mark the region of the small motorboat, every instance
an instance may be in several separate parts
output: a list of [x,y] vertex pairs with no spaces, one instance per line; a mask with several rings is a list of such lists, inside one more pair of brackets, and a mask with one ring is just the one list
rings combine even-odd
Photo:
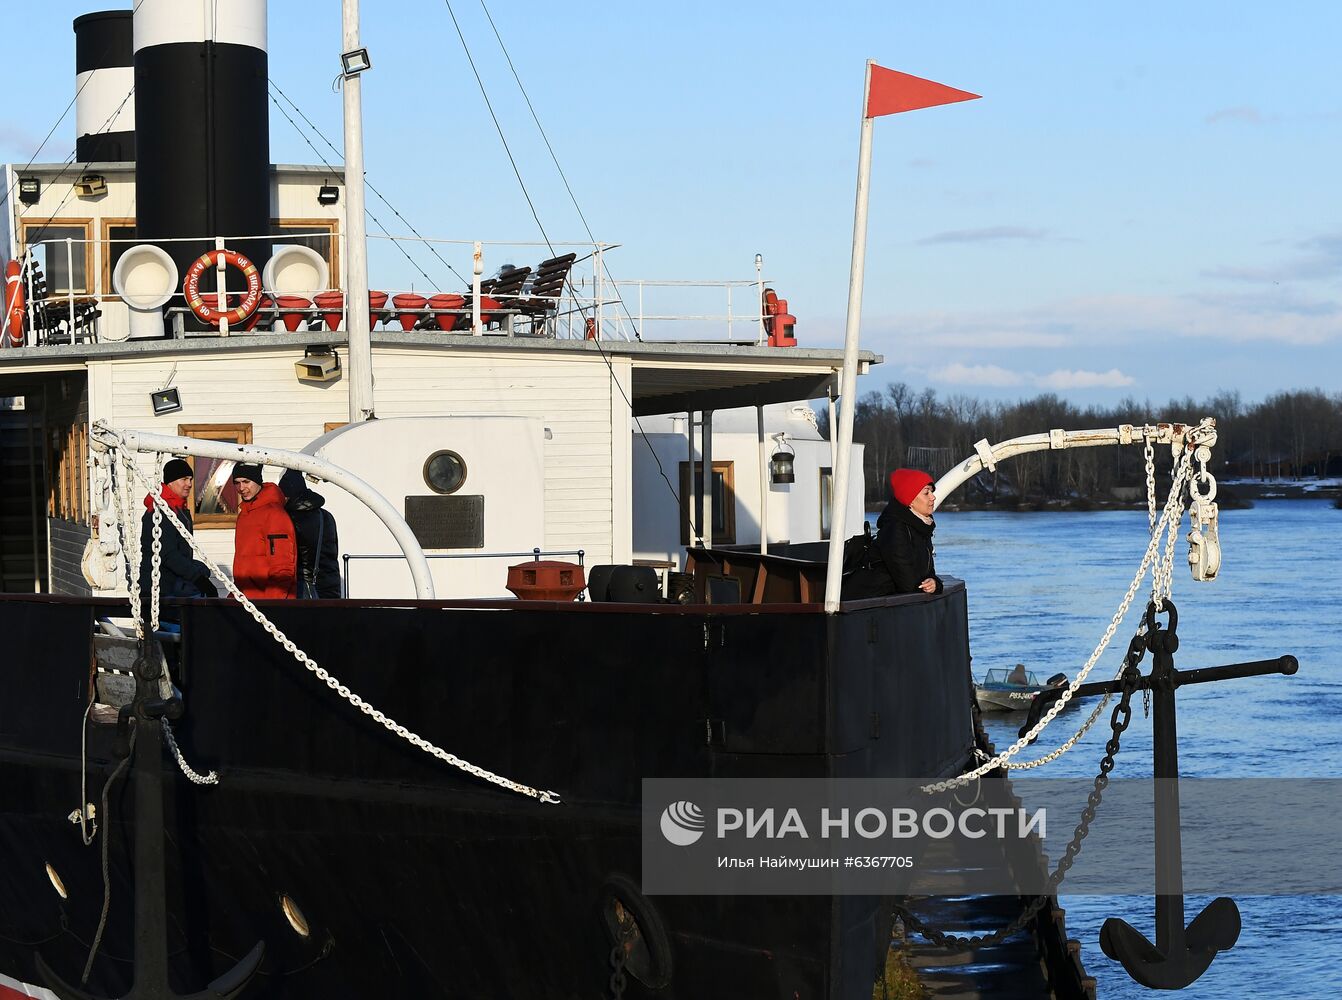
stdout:
[[978,706],[983,711],[1026,711],[1037,694],[1045,690],[1064,686],[1068,680],[1064,673],[1056,673],[1042,683],[1035,672],[1027,670],[1023,664],[1018,663],[1012,669],[1000,668],[988,670],[982,682],[975,683],[975,694]]

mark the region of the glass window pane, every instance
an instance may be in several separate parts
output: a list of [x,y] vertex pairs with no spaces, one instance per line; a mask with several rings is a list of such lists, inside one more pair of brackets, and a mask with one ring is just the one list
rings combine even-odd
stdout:
[[[321,255],[327,264],[328,268],[332,268],[332,236],[329,228],[312,226],[272,224],[272,234],[285,244],[301,245],[311,248]],[[334,273],[332,273],[332,284],[338,283]]]
[[[111,226],[107,228],[108,243],[106,247],[107,265],[106,274],[109,282],[122,255],[135,244],[136,230],[134,225],[129,226]],[[115,289],[110,286],[104,290],[104,294],[114,294]]]
[[[87,280],[85,268],[86,252],[86,231],[82,226],[25,226],[25,241],[40,240],[34,247],[35,255],[46,278],[49,291],[53,294],[71,291],[70,277],[72,264],[74,281],[73,292],[87,292]],[[67,251],[66,238],[76,240]]]
[[195,494],[194,515],[213,514],[229,515],[237,513],[239,505],[236,487],[232,481],[233,460],[197,457],[194,461],[195,476],[193,490]]
[[830,538],[833,498],[833,474],[831,468],[820,468],[820,516],[821,538],[826,539]]
[[712,475],[713,485],[712,505],[713,525],[715,536],[725,532],[727,523],[726,508],[727,499],[725,475],[722,471],[714,470]]

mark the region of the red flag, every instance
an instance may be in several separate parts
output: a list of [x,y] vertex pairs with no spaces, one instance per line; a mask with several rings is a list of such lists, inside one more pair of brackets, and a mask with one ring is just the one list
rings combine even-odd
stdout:
[[928,80],[882,67],[872,63],[865,117],[871,118],[952,103],[978,99],[979,95],[953,88]]

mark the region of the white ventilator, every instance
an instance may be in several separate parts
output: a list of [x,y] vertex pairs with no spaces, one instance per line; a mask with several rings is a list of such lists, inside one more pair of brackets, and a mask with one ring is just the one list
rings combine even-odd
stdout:
[[311,298],[316,294],[329,288],[329,268],[322,256],[310,247],[295,244],[275,245],[271,258],[263,269],[263,286],[266,292],[272,295],[291,295]]
[[113,272],[113,287],[129,309],[129,339],[145,339],[162,337],[164,333],[162,309],[178,291],[179,273],[176,264],[166,251],[154,244],[138,244],[123,253]]

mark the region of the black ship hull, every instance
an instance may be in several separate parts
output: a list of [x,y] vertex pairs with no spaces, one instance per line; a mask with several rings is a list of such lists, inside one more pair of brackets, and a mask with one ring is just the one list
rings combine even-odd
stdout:
[[[965,592],[955,583],[942,596],[871,600],[826,617],[817,605],[650,607],[523,602],[275,603],[264,610],[302,649],[388,716],[469,761],[564,797],[561,805],[546,805],[470,778],[399,739],[338,698],[231,601],[185,603],[179,670],[187,714],[175,727],[184,756],[197,770],[218,769],[218,787],[198,788],[165,761],[168,954],[175,988],[193,993],[264,939],[267,957],[245,997],[595,997],[609,995],[612,900],[633,911],[645,936],[646,960],[631,972],[624,996],[868,998],[889,940],[889,906],[878,897],[654,897],[639,894],[641,779],[655,777],[924,777],[960,770],[974,743]],[[89,726],[86,794],[81,797],[81,720],[88,703],[94,622],[101,614],[126,613],[125,603],[9,595],[0,599],[5,697],[0,707],[0,973],[32,984],[36,952],[68,982],[78,982],[104,901],[100,841],[86,847],[69,815],[85,799],[95,802],[112,768],[113,727]],[[116,997],[131,985],[133,793],[125,779],[116,785],[98,839],[110,834],[111,908],[88,990]],[[286,897],[302,911],[310,933],[298,935],[281,908]],[[46,866],[59,873],[67,898],[57,894]]]

